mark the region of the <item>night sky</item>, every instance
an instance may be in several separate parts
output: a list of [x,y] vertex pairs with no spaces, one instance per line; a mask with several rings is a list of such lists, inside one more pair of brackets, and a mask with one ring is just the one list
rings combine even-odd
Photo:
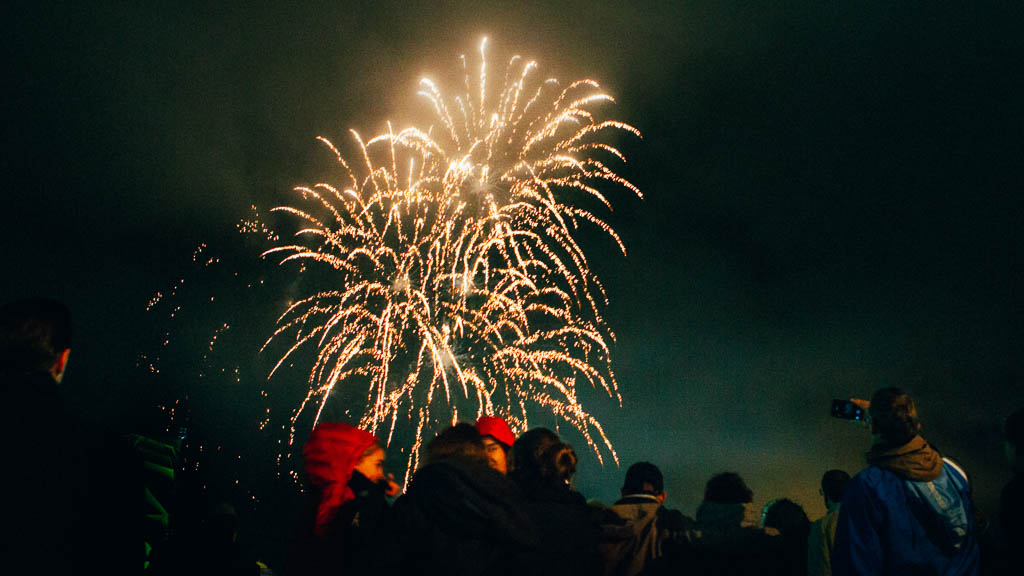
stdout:
[[[816,484],[826,468],[860,469],[870,439],[863,429],[828,417],[831,398],[865,397],[882,385],[901,385],[917,397],[926,437],[971,473],[980,507],[990,511],[1009,473],[1001,459],[1000,421],[1024,401],[1021,198],[1024,139],[1022,38],[1011,3],[939,10],[929,3],[753,3],[716,1],[627,6],[569,2],[531,7],[494,2],[435,6],[253,3],[183,6],[5,6],[5,74],[3,277],[0,301],[37,293],[59,297],[73,307],[77,331],[66,386],[69,402],[120,429],[144,429],[160,416],[153,406],[185,391],[194,398],[193,423],[209,443],[244,443],[261,410],[266,371],[256,352],[290,289],[234,229],[253,204],[264,210],[288,199],[290,187],[315,180],[327,159],[315,136],[343,139],[350,128],[374,134],[390,119],[402,126],[428,118],[426,105],[414,96],[420,76],[446,74],[487,34],[493,55],[521,54],[537,59],[544,74],[564,79],[595,77],[618,101],[610,114],[641,129],[645,138],[617,140],[630,162],[619,171],[643,189],[645,201],[609,189],[615,212],[608,217],[628,245],[625,259],[605,236],[584,234],[585,247],[610,296],[606,319],[618,338],[612,354],[624,406],[596,393],[583,397],[604,425],[625,465],[645,458],[663,467],[671,505],[693,515],[705,482],[715,472],[734,469],[749,481],[758,505],[781,495],[797,499],[814,519],[824,511]],[[221,318],[248,319],[249,341],[239,336],[218,358],[248,376],[232,386],[195,380],[203,349]],[[625,470],[599,464],[570,431],[582,459],[578,484],[585,496],[614,501]],[[266,289],[241,296],[226,277],[196,268],[191,254],[201,244],[243,278],[269,280]],[[145,304],[183,277],[189,280],[189,303],[172,325]],[[137,366],[140,354],[154,354],[165,330],[171,330],[179,355],[155,378]],[[269,491],[256,476],[273,451],[249,449],[248,489],[263,496]],[[299,397],[281,392],[270,401],[281,416]],[[219,299],[199,308],[206,293]],[[260,523],[261,507],[248,511]]]

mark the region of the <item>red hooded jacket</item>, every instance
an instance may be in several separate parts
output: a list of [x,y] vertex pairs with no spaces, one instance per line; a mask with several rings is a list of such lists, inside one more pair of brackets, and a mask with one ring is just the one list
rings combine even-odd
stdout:
[[339,507],[356,496],[348,485],[356,465],[369,448],[378,443],[378,439],[371,433],[347,424],[334,422],[323,422],[315,427],[303,449],[307,482],[320,492],[320,500],[317,511],[314,533],[320,535],[334,517]]

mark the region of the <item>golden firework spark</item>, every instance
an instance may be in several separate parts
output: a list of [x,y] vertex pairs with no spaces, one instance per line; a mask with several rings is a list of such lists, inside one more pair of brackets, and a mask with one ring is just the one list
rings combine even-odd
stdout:
[[[604,182],[623,187],[643,198],[639,189],[608,166],[608,159],[625,163],[623,152],[601,138],[613,132],[623,132],[640,137],[640,132],[630,125],[613,119],[601,119],[595,108],[614,101],[593,79],[578,80],[563,88],[556,79],[540,80],[537,63],[514,55],[505,66],[502,83],[495,88],[489,87],[485,37],[479,47],[479,69],[472,67],[462,55],[463,91],[447,99],[433,80],[422,78],[419,94],[428,100],[437,117],[437,126],[428,133],[413,129],[401,135],[449,159],[449,176],[463,180],[469,187],[468,194],[489,217],[500,213],[501,218],[480,219],[484,224],[538,232],[545,240],[536,249],[542,251],[574,295],[585,300],[600,323],[600,307],[593,299],[590,286],[597,287],[603,305],[608,305],[599,281],[590,271],[585,254],[573,235],[585,222],[607,233],[625,254],[624,244],[611,226],[588,207],[587,198],[610,211],[611,203],[598,187]],[[504,234],[508,242],[504,252],[518,258],[517,235]]]

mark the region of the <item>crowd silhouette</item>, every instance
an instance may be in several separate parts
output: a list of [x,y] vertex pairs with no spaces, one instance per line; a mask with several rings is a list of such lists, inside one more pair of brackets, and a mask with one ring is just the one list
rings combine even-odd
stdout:
[[[692,517],[666,507],[665,479],[656,463],[636,462],[627,468],[619,500],[610,505],[588,500],[573,487],[579,461],[573,447],[552,430],[534,427],[516,436],[504,420],[491,415],[445,428],[424,446],[421,465],[403,488],[385,470],[387,453],[377,436],[344,422],[320,422],[303,447],[305,504],[287,543],[287,562],[272,568],[245,554],[238,542],[238,517],[230,503],[205,501],[203,495],[180,492],[175,512],[181,530],[151,552],[143,549],[139,525],[143,518],[142,462],[123,441],[85,421],[62,405],[58,388],[68,363],[71,346],[71,313],[56,300],[25,300],[0,308],[0,367],[5,389],[3,412],[5,454],[20,467],[6,474],[15,484],[6,494],[5,558],[11,566],[31,565],[30,574],[320,574],[581,575],[619,576],[689,574],[843,575],[848,574],[1017,574],[1016,553],[1024,542],[1020,519],[1024,517],[1024,410],[1017,410],[1004,423],[1006,461],[1015,475],[1001,492],[1000,505],[991,522],[974,506],[970,476],[956,461],[934,449],[923,436],[914,397],[899,388],[883,388],[862,404],[871,417],[866,466],[852,475],[842,470],[822,471],[821,494],[828,513],[812,523],[801,506],[781,493],[760,510],[752,510],[753,492],[742,476],[726,470],[707,479],[703,500]],[[19,435],[31,429],[33,443]]]

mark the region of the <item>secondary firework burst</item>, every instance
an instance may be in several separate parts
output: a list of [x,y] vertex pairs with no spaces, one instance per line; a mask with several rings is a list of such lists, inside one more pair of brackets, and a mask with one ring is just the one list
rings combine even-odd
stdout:
[[330,270],[336,279],[288,307],[269,342],[288,341],[274,372],[305,346],[316,349],[307,395],[292,420],[293,428],[302,411],[315,406],[317,421],[330,397],[340,387],[367,391],[360,426],[386,434],[389,445],[400,420],[412,421],[416,430],[408,467],[415,467],[419,444],[431,422],[458,419],[460,410],[470,415],[499,414],[518,430],[528,427],[528,413],[540,408],[578,429],[600,460],[603,445],[617,462],[617,457],[599,422],[584,409],[577,394],[579,385],[600,389],[622,403],[611,366],[608,342],[614,337],[599,315],[607,301],[574,235],[583,223],[595,225],[623,246],[613,229],[578,198],[579,193],[611,209],[598,185],[610,182],[640,194],[634,186],[613,172],[601,158],[624,160],[622,153],[599,138],[610,129],[640,134],[624,123],[597,119],[592,107],[612,100],[591,80],[578,81],[561,90],[555,81],[534,82],[535,64],[514,57],[505,69],[505,83],[493,100],[489,98],[484,45],[478,76],[466,72],[466,92],[447,102],[435,84],[425,79],[422,90],[436,109],[441,129],[388,131],[365,142],[353,132],[357,162],[350,162],[331,141],[320,139],[333,153],[344,176],[344,185],[324,183],[296,188],[300,202],[275,209],[301,223],[293,238],[264,253],[304,271],[316,266]]

